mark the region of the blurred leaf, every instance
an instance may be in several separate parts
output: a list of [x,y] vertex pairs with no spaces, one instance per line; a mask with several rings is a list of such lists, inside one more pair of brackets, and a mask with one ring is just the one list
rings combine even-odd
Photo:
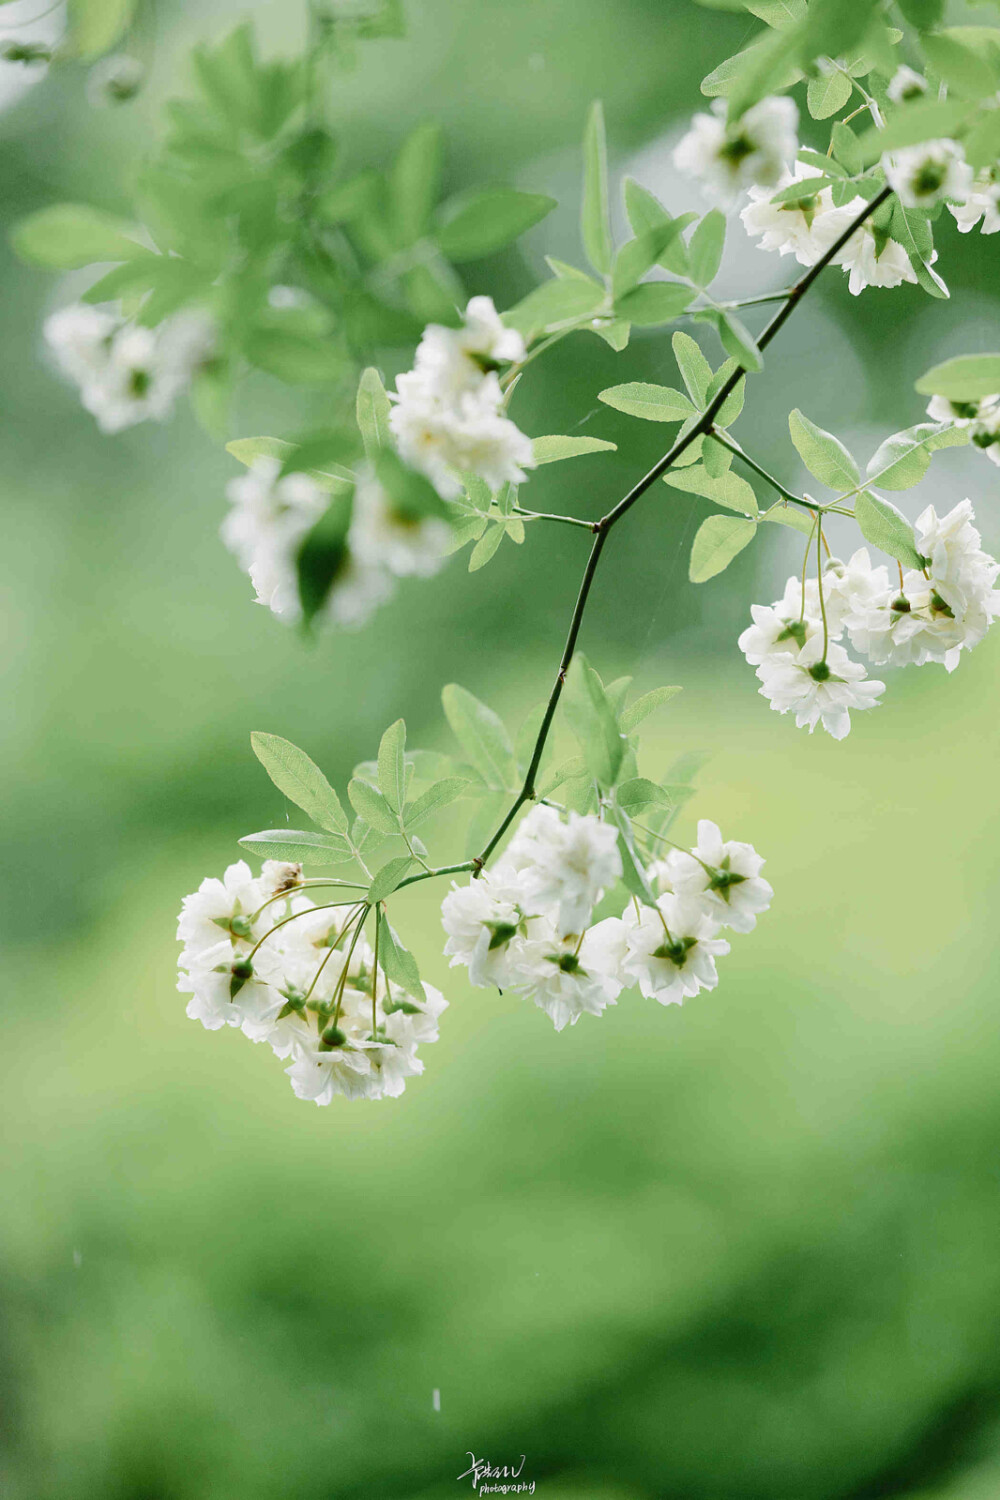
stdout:
[[510,243],[547,216],[556,206],[556,200],[546,196],[521,192],[506,188],[478,190],[451,200],[440,209],[440,220],[434,232],[436,243],[449,260],[459,263],[488,255]]
[[655,225],[625,244],[616,254],[612,274],[612,293],[616,302],[638,282],[661,258],[663,253],[673,240],[679,236],[685,226],[688,216],[671,220],[664,217],[664,221]]
[[612,262],[612,244],[610,223],[605,125],[601,101],[593,101],[589,110],[583,142],[584,172],[581,214],[581,228],[584,246],[589,260],[594,269],[602,274],[610,274]]
[[649,884],[644,865],[636,851],[632,834],[631,825],[627,814],[616,802],[607,808],[607,816],[618,830],[618,844],[623,870],[622,879],[630,893],[649,905],[656,906],[656,897]]
[[303,540],[296,557],[296,577],[304,624],[308,627],[327,602],[332,588],[348,560],[347,538],[353,506],[353,494],[338,494]]
[[697,410],[682,392],[668,387],[639,382],[630,382],[625,384],[609,388],[598,393],[598,399],[604,403],[627,414],[648,420],[660,422],[675,422],[684,420]]
[[945,100],[919,100],[905,104],[889,119],[884,129],[869,129],[858,138],[858,150],[866,165],[877,161],[882,153],[928,140],[956,136],[971,110],[968,102]]
[[619,728],[623,734],[631,734],[651,713],[677,695],[682,689],[678,686],[664,686],[652,690],[641,696],[623,710],[619,718]]
[[538,466],[586,454],[603,451],[616,451],[617,444],[609,441],[591,437],[577,437],[558,435],[547,435],[538,437],[532,440],[532,452],[535,463]]
[[806,13],[806,0],[744,0],[745,9],[773,28],[786,31],[803,19]]
[[402,143],[389,176],[389,197],[399,245],[406,247],[412,244],[425,233],[437,195],[441,169],[442,151],[442,132],[439,124],[429,121],[418,125]]
[[322,772],[306,753],[287,740],[273,734],[255,731],[250,735],[253,751],[276,787],[307,814],[320,828],[341,834],[347,834],[348,820],[336,792]]
[[711,97],[726,97],[735,92],[737,87],[744,88],[747,80],[759,80],[758,87],[769,80],[773,89],[787,88],[801,77],[800,71],[784,47],[778,52],[768,47],[769,38],[765,38],[720,63],[702,81],[700,87],[702,94]]
[[964,141],[965,155],[971,167],[976,171],[989,167],[1000,157],[1000,111],[992,110],[981,114],[970,130]]
[[517,770],[513,747],[503,723],[492,710],[459,685],[449,683],[442,692],[442,702],[449,725],[473,766],[482,774],[488,786],[495,789],[516,790]]
[[358,388],[356,406],[357,423],[363,440],[366,455],[369,461],[374,461],[381,449],[390,446],[391,436],[389,425],[390,403],[378,371],[371,366],[363,371]]
[[599,678],[581,653],[577,653],[571,663],[566,679],[564,698],[566,720],[579,742],[589,774],[603,787],[613,787],[624,753],[625,745],[615,717]]
[[[256,460],[263,458],[280,459],[284,469],[294,459],[298,449],[298,444],[271,437],[255,437],[234,440],[226,444],[226,451],[247,467],[252,467]],[[306,467],[304,471],[320,487],[327,491],[340,491],[351,482],[350,476],[345,473],[326,472]]]
[[98,57],[110,50],[121,37],[129,25],[136,7],[136,0],[68,0],[69,37],[69,49],[81,59],[90,60]]
[[411,831],[427,820],[432,815],[466,794],[469,790],[469,783],[461,778],[446,778],[435,783],[404,809],[403,821],[406,828]]
[[391,499],[392,507],[398,517],[412,521],[431,516],[452,520],[453,510],[441,497],[426,477],[404,464],[392,447],[385,447],[378,451],[374,466],[378,481]]
[[927,30],[939,25],[944,16],[945,0],[897,0],[899,10],[907,21],[921,30]]
[[630,177],[626,177],[624,184],[624,198],[627,217],[635,235],[639,237],[666,224],[677,223],[681,231],[670,240],[658,260],[659,264],[679,275],[686,275],[689,268],[686,246],[679,233],[698,218],[697,213],[689,212],[673,218],[653,194]]
[[754,521],[724,516],[713,516],[704,521],[696,534],[692,547],[689,569],[689,577],[693,583],[703,582],[723,571],[729,564],[752,540],[757,529]]
[[615,312],[637,326],[651,326],[668,321],[678,316],[693,299],[694,293],[690,288],[674,283],[659,281],[645,283],[635,288],[618,301],[615,306]]
[[121,261],[141,257],[148,260],[149,249],[132,237],[138,230],[126,221],[83,204],[62,203],[43,208],[19,221],[10,232],[10,240],[15,253],[26,262],[52,269],[72,269],[103,261]]
[[852,176],[864,170],[864,157],[858,148],[858,139],[850,125],[842,121],[835,121],[832,127],[831,141],[836,159]]
[[354,778],[348,783],[348,796],[353,807],[360,817],[370,826],[380,833],[395,834],[399,832],[399,824],[398,819],[381,792],[362,779]]
[[597,310],[605,300],[604,288],[589,280],[556,278],[537,287],[504,315],[504,323],[522,333],[527,343],[541,333],[577,320],[586,314]]
[[865,539],[884,552],[913,568],[923,568],[923,561],[915,545],[913,528],[903,515],[889,502],[864,489],[858,496],[855,503],[855,518]]
[[669,469],[663,476],[664,482],[676,489],[700,495],[728,508],[754,517],[759,513],[755,494],[749,483],[734,473],[728,472],[713,478],[702,465],[696,465],[679,470]]
[[717,209],[712,209],[704,216],[691,236],[688,246],[691,276],[697,285],[703,288],[709,286],[717,274],[720,266],[725,242],[726,228],[726,217]]
[[796,408],[789,414],[789,427],[792,440],[809,472],[831,489],[842,492],[852,489],[860,483],[860,470],[848,450],[836,437],[820,428]]
[[263,859],[287,860],[295,863],[327,865],[343,863],[353,856],[348,840],[331,834],[287,829],[262,830],[238,840],[241,847]]
[[1000,392],[1000,354],[987,353],[955,357],[933,367],[916,382],[916,390],[923,395],[939,394],[956,401],[975,401]]
[[780,502],[759,517],[760,521],[766,521],[786,526],[803,534],[811,535],[814,529],[815,522],[810,516],[784,502]]
[[954,93],[969,99],[976,100],[995,95],[998,87],[997,71],[990,65],[988,53],[979,53],[947,32],[923,36],[921,47],[932,67]]
[[317,385],[335,381],[343,371],[343,357],[328,340],[317,336],[270,328],[261,328],[251,334],[245,345],[248,360],[258,368],[289,384]]
[[649,805],[662,805],[670,803],[667,795],[654,783],[643,777],[636,777],[620,784],[616,793],[617,804],[629,813]]

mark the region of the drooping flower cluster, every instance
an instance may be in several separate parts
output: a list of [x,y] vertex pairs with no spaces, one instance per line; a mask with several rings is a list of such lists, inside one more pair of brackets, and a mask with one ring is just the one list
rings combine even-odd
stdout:
[[538,806],[525,817],[499,864],[463,886],[454,885],[441,906],[451,965],[466,966],[473,985],[513,989],[545,1011],[559,1031],[585,1014],[599,1015],[630,986],[665,1005],[717,985],[716,959],[730,951],[719,930],[750,931],[771,902],[772,888],[759,874],[764,862],[748,844],[723,841],[717,826],[705,820],[698,824],[698,842],[691,852],[673,848],[667,858],[650,866],[648,879],[657,896],[653,905],[633,900],[619,917],[609,917],[591,925],[594,906],[622,874],[615,829],[594,816],[570,812],[565,821],[555,807]]
[[182,944],[178,989],[191,995],[186,1013],[210,1031],[235,1026],[254,1042],[267,1042],[278,1057],[290,1061],[286,1069],[296,1095],[323,1105],[339,1093],[351,1099],[401,1095],[408,1078],[423,1072],[418,1046],[438,1040],[438,1018],[448,1004],[437,990],[425,984],[423,997],[411,996],[385,976],[361,930],[362,906],[318,906],[301,891],[301,866],[268,860],[257,879],[243,861],[229,867],[222,879],[208,879],[182,902],[177,935]]
[[699,113],[694,116],[691,128],[673,151],[673,161],[678,170],[701,181],[705,193],[722,207],[732,206],[741,191],[755,186],[777,188],[785,166],[796,158],[797,150],[798,109],[792,99],[773,95],[750,107],[736,123],[726,123],[726,101],[714,100],[711,113]]
[[451,532],[447,523],[436,516],[411,517],[400,512],[370,465],[363,465],[356,476],[352,499],[330,491],[306,472],[282,473],[282,463],[276,458],[260,457],[226,488],[231,507],[221,529],[222,540],[251,578],[258,601],[287,622],[297,623],[302,615],[296,563],[305,538],[330,505],[352,505],[342,561],[332,581],[321,613],[324,619],[343,628],[360,628],[393,593],[396,577],[433,575],[444,564]]
[[976,646],[1000,611],[1000,593],[994,587],[1000,567],[981,547],[970,502],[965,500],[941,519],[930,505],[915,523],[916,546],[925,567],[905,570],[900,584],[893,581],[886,565],[873,566],[866,548],[858,550],[846,565],[833,558],[825,566],[821,581],[789,578],[782,599],[769,606],[752,606],[753,624],[739,636],[739,645],[761,682],[760,692],[777,712],[795,711],[797,725],[813,730],[819,722],[837,740],[850,731],[850,711],[876,707],[885,683],[868,680],[865,666],[851,658],[840,641],[846,633],[853,649],[878,667],[941,662],[950,673],[957,665],[962,651]]
[[976,400],[966,401],[953,401],[939,395],[933,396],[928,404],[927,413],[933,421],[950,423],[954,427],[967,428],[973,445],[982,450],[993,463],[1000,466],[1000,394],[991,394]]
[[146,420],[165,421],[171,414],[176,400],[189,383],[195,371],[211,357],[215,339],[213,324],[206,314],[193,311],[179,312],[152,329],[133,323],[106,308],[80,303],[61,308],[46,320],[43,335],[61,370],[78,385],[83,406],[94,416],[102,432],[115,433]]
[[452,499],[460,493],[462,473],[478,475],[496,492],[506,481],[517,485],[527,477],[525,471],[534,466],[530,441],[504,413],[504,395],[497,372],[524,357],[526,351],[521,335],[503,324],[490,297],[478,296],[468,302],[462,327],[455,329],[433,324],[426,327],[415,355],[414,369],[397,377],[390,422],[401,459],[428,477],[443,498]]

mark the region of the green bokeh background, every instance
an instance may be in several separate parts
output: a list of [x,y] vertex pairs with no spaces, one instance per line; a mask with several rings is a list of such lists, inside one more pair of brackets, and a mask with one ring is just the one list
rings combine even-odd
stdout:
[[[216,537],[231,463],[188,417],[105,440],[43,362],[37,331],[53,287],[3,252],[0,478],[4,541],[4,1006],[0,1255],[0,1491],[19,1500],[432,1500],[469,1491],[467,1452],[523,1467],[542,1494],[573,1500],[992,1500],[1000,1491],[996,878],[998,648],[990,639],[950,679],[938,668],[891,675],[885,703],[838,746],[769,713],[734,645],[750,600],[775,594],[799,547],[778,528],[720,579],[695,590],[685,560],[701,503],[658,487],[614,534],[582,640],[601,672],[685,685],[647,739],[651,775],[684,748],[711,752],[694,811],[767,853],[775,907],[753,936],[736,940],[717,992],[665,1011],[635,995],[561,1036],[518,998],[473,990],[443,960],[433,891],[417,887],[398,922],[452,1005],[425,1072],[400,1100],[317,1109],[295,1100],[275,1060],[234,1033],[208,1035],[186,1019],[174,985],[173,916],[183,893],[237,856],[237,836],[287,815],[247,747],[252,727],[288,735],[341,780],[400,713],[415,744],[445,745],[439,687],[458,680],[518,722],[547,689],[584,556],[585,537],[551,527],[470,578],[457,558],[440,584],[406,586],[366,633],[305,645],[259,608]],[[407,41],[371,43],[330,104],[349,160],[377,159],[431,112],[448,126],[450,188],[499,178],[556,191],[565,207],[516,251],[470,268],[466,285],[508,303],[529,287],[546,251],[574,258],[577,140],[588,99],[605,97],[617,179],[627,169],[670,198],[669,138],[698,102],[697,79],[750,34],[743,19],[674,0],[413,0]],[[782,334],[736,433],[787,480],[803,481],[783,423],[794,403],[869,455],[884,434],[921,418],[912,381],[931,360],[997,344],[996,243],[941,224],[941,267],[955,294],[947,306],[909,287],[852,299],[835,271]],[[295,45],[293,6],[166,8],[148,93],[128,111],[92,111],[74,72],[55,73],[0,116],[4,219],[66,197],[127,209],[129,173],[155,138],[160,103],[186,81],[185,49],[251,13],[268,47]],[[530,433],[583,430],[619,441],[619,453],[541,471],[529,503],[596,516],[658,455],[663,433],[598,406],[594,392],[621,379],[672,379],[668,339],[660,332],[616,356],[595,339],[576,338],[538,364],[515,412]],[[1000,549],[999,475],[979,454],[950,451],[905,506],[974,498],[988,548]],[[294,429],[295,407],[263,378],[243,395],[233,433]],[[782,269],[735,229],[731,292],[775,284]],[[459,825],[431,852],[445,858],[463,839]]]

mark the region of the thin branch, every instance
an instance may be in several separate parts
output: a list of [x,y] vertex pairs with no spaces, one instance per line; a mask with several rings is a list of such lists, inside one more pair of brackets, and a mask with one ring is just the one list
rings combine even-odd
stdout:
[[542,513],[525,509],[515,504],[512,508],[513,513],[526,519],[533,520],[537,519],[555,522],[559,522],[586,529],[591,532],[596,532],[598,524],[574,517],[551,513]]
[[715,428],[712,433],[713,439],[732,453],[785,499],[813,511],[824,509],[816,503],[800,496],[789,490],[742,449],[740,445],[723,430]]
[[[597,567],[610,531],[657,480],[664,474],[698,437],[711,432],[720,410],[746,372],[738,367],[726,381],[695,424],[596,525],[596,534],[581,583],[555,681],[547,703],[523,784],[512,805],[480,855],[472,861],[477,876],[526,801],[534,798],[535,780],[579,634]],[[868,203],[824,254],[789,290],[786,298],[759,338],[758,347],[763,350],[772,342],[805,294],[859,228],[891,195],[892,189],[888,185]]]

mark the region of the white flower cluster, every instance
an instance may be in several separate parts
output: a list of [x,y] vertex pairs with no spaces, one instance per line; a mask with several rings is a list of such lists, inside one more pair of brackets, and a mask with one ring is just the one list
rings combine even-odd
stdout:
[[932,396],[927,408],[928,415],[936,422],[947,422],[956,427],[968,429],[972,443],[983,451],[994,464],[1000,466],[1000,394],[994,394],[972,401],[954,401],[942,396]]
[[473,985],[515,989],[545,1012],[559,1031],[585,1013],[599,1016],[625,988],[637,986],[644,995],[663,1004],[677,1003],[717,984],[716,958],[729,952],[729,943],[717,936],[723,927],[747,933],[770,904],[772,888],[759,874],[764,862],[748,844],[723,841],[716,824],[700,821],[696,847],[690,852],[677,849],[647,872],[658,893],[655,907],[633,901],[619,917],[608,917],[590,926],[593,907],[622,873],[616,830],[596,817],[570,812],[565,822],[555,807],[535,807],[521,824],[499,864],[464,886],[454,885],[441,906],[450,964],[466,966]]
[[[223,541],[249,575],[258,601],[287,622],[298,623],[302,614],[297,581],[297,556],[306,536],[331,504],[346,504],[344,497],[333,496],[306,473],[281,474],[282,463],[276,458],[258,458],[247,472],[230,482],[226,492],[232,506],[220,529]],[[347,628],[359,628],[393,592],[396,578],[411,575],[427,577],[438,571],[445,560],[451,533],[447,522],[435,517],[412,518],[399,512],[371,467],[365,464],[357,474],[343,563],[332,583],[322,613],[326,621]]]
[[852,647],[875,665],[899,666],[939,662],[952,672],[962,652],[978,644],[1000,610],[1000,593],[993,587],[1000,567],[981,547],[970,502],[965,500],[941,519],[930,505],[915,523],[916,546],[926,567],[906,570],[901,585],[892,582],[886,565],[873,566],[866,548],[857,551],[846,565],[834,559],[824,566],[821,602],[819,581],[789,578],[782,598],[770,606],[752,606],[753,624],[739,636],[739,645],[762,684],[760,692],[779,713],[795,711],[797,725],[812,731],[819,722],[837,740],[850,731],[850,711],[875,707],[886,684],[868,679],[866,669],[839,643],[846,633]]
[[186,1013],[211,1031],[234,1025],[254,1042],[267,1042],[279,1058],[291,1060],[286,1070],[297,1096],[327,1105],[337,1093],[352,1099],[401,1095],[407,1079],[423,1072],[418,1046],[438,1040],[438,1018],[448,1004],[436,989],[424,985],[426,999],[419,1002],[374,970],[374,955],[358,927],[359,907],[319,907],[300,891],[301,866],[266,861],[258,879],[242,861],[229,867],[222,879],[206,879],[197,891],[184,899],[177,927],[181,944],[179,991],[191,994]]
[[478,475],[496,492],[506,481],[517,485],[527,477],[525,471],[535,465],[530,441],[504,413],[504,397],[497,372],[505,365],[521,360],[526,353],[521,334],[504,326],[490,297],[478,296],[469,301],[461,329],[431,324],[425,330],[415,355],[414,369],[397,377],[390,422],[401,459],[428,477],[443,498],[453,499],[460,493],[462,473]]
[[102,432],[115,433],[148,419],[162,421],[169,417],[176,401],[196,371],[211,356],[215,341],[214,325],[205,313],[190,311],[178,313],[151,329],[131,322],[105,308],[82,304],[69,305],[52,314],[44,324],[44,337],[61,370],[78,385],[83,406],[94,416]]
[[714,100],[711,112],[694,115],[691,128],[673,151],[673,161],[678,170],[701,181],[705,194],[723,207],[731,206],[743,190],[755,187],[777,188],[786,164],[794,160],[798,151],[798,109],[792,99],[772,95],[746,111],[738,121],[727,124],[725,100]]

